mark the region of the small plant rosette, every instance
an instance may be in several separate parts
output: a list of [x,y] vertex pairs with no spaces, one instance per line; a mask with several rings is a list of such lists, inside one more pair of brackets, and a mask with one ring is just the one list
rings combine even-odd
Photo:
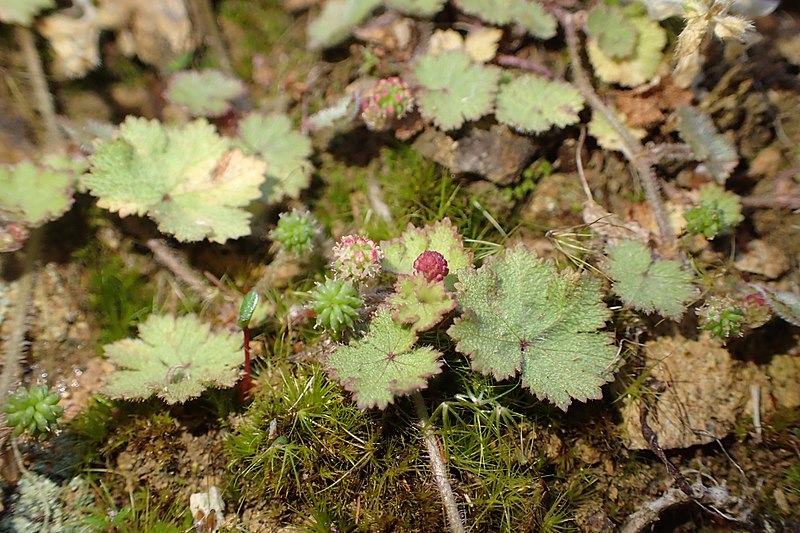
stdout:
[[311,299],[309,306],[316,314],[316,326],[338,332],[353,325],[355,320],[359,316],[358,310],[362,305],[362,300],[354,286],[349,281],[337,279],[326,278],[324,283],[317,283],[315,288],[310,291],[309,295]]
[[312,251],[314,246],[314,242],[319,230],[316,220],[310,213],[304,212],[295,209],[290,212],[280,213],[277,225],[270,233],[270,238],[275,242],[279,243],[282,249],[292,254],[299,255]]
[[14,396],[9,398],[4,410],[7,416],[6,422],[14,428],[12,433],[16,437],[27,431],[34,437],[43,438],[56,427],[58,418],[63,414],[63,408],[57,405],[60,399],[59,395],[52,392],[44,385],[37,385],[29,388],[21,387]]
[[712,297],[707,300],[703,306],[697,308],[697,313],[700,320],[700,328],[710,332],[715,336],[721,339],[726,339],[743,335],[742,328],[745,322],[745,314],[743,310],[739,309],[733,299],[726,297]]

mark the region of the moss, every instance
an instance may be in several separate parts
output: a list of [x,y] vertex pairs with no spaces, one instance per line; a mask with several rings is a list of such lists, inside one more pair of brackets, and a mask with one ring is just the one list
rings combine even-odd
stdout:
[[90,308],[98,323],[100,329],[99,340],[100,345],[131,336],[135,331],[137,324],[146,318],[152,309],[154,293],[147,280],[139,270],[127,266],[120,255],[104,249],[101,245],[94,243],[77,253],[77,257],[85,263],[87,269],[90,273],[88,287]]
[[317,365],[303,366],[283,371],[281,382],[272,390],[263,390],[257,394],[243,422],[227,440],[226,449],[233,487],[231,491],[241,507],[258,508],[261,515],[306,517],[316,516],[317,525],[332,521],[346,529],[360,523],[371,524],[379,530],[408,530],[419,524],[431,524],[432,530],[441,529],[441,510],[437,495],[426,479],[420,479],[420,474],[425,475],[417,439],[406,432],[393,432],[391,417],[382,424],[371,414],[358,409],[347,394],[327,378]]

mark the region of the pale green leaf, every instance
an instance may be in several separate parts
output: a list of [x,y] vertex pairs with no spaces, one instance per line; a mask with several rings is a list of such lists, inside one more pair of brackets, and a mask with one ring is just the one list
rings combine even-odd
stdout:
[[446,0],[387,0],[386,5],[411,16],[424,17],[430,17],[442,10]]
[[185,71],[172,74],[165,96],[173,103],[185,107],[192,115],[214,117],[219,116],[230,110],[230,102],[244,93],[245,88],[243,83],[238,79],[229,77],[214,69],[209,69],[201,71]]
[[608,258],[608,275],[613,279],[613,290],[626,305],[647,313],[657,312],[663,316],[677,320],[684,312],[687,304],[695,295],[691,272],[682,269],[679,262],[670,260],[654,260],[649,250],[644,244],[633,241],[626,241],[607,250]]
[[424,252],[428,250],[442,254],[447,262],[450,274],[472,265],[472,252],[465,248],[461,237],[448,217],[432,225],[428,225],[422,228],[417,228],[410,224],[404,232],[401,237],[380,243],[383,254],[382,266],[385,270],[398,274],[412,275],[414,271],[414,261]]
[[30,26],[40,11],[56,7],[56,2],[53,0],[0,0],[0,21],[7,24],[19,24],[23,26]]
[[230,333],[212,333],[208,325],[199,321],[194,314],[181,317],[150,315],[146,321],[138,326],[139,339],[124,339],[104,346],[105,356],[118,368],[110,377],[104,392],[113,398],[143,400],[155,395],[170,404],[181,403],[199,396],[208,387],[231,388],[239,378],[238,368],[243,360],[240,335]]
[[296,198],[309,184],[313,168],[309,160],[312,150],[311,142],[305,135],[293,129],[291,120],[285,115],[265,115],[252,112],[239,123],[239,140],[234,142],[248,155],[256,155],[266,163],[266,180],[262,187],[263,196],[270,204],[279,201],[285,197]]
[[628,20],[621,9],[599,3],[588,13],[587,24],[587,30],[597,41],[599,48],[610,57],[617,59],[631,56],[634,52],[637,39],[637,29]]
[[540,398],[549,400],[565,411],[574,399],[582,401],[601,398],[601,386],[612,378],[616,355],[609,333],[596,331],[604,326],[610,312],[603,303],[599,283],[572,271],[557,271],[553,263],[544,261],[521,245],[498,256],[493,256],[478,270],[467,269],[459,271],[456,298],[464,312],[447,331],[457,341],[456,350],[471,356],[473,369],[500,379],[507,379],[521,373],[523,385],[529,388]]
[[493,0],[457,0],[456,5],[466,13],[477,16],[487,23],[502,25],[517,23],[526,28],[533,36],[544,39],[548,39],[554,36],[556,32],[556,20],[537,1],[521,0],[504,0],[500,2]]
[[331,375],[341,383],[347,391],[352,392],[359,408],[377,407],[383,409],[398,396],[425,388],[428,378],[439,373],[441,365],[439,352],[429,347],[414,347],[416,336],[412,330],[394,321],[388,309],[381,309],[374,317],[365,336],[345,346],[339,346],[328,357],[326,363]]
[[681,137],[689,146],[696,159],[703,162],[710,175],[720,184],[724,184],[738,163],[738,156],[735,148],[729,140],[723,135],[718,133],[711,118],[706,114],[696,108],[681,105],[677,107],[678,125],[678,130]]
[[465,120],[476,120],[491,111],[499,77],[499,70],[495,67],[473,63],[467,52],[452,50],[435,55],[426,55],[419,58],[414,65],[414,73],[422,89],[417,99],[418,107],[424,116],[431,119],[442,129],[449,130],[459,128]]
[[621,58],[612,57],[602,50],[597,38],[592,36],[587,40],[586,49],[597,76],[605,82],[616,83],[628,87],[636,87],[649,81],[655,77],[658,71],[658,67],[663,58],[662,51],[666,43],[667,38],[665,30],[657,23],[644,16],[628,18],[629,23],[636,28],[637,34],[636,45],[632,55]]
[[381,4],[381,0],[327,0],[319,14],[309,23],[307,31],[308,35],[308,44],[310,48],[317,49],[335,45],[347,38],[354,27],[366,19],[371,12]]
[[92,172],[83,179],[91,194],[99,198],[98,205],[124,216],[133,214],[150,216],[158,225],[160,231],[172,234],[180,241],[197,241],[206,238],[219,243],[248,234],[250,214],[242,208],[260,196],[259,187],[264,180],[265,163],[253,157],[244,156],[239,149],[230,150],[230,141],[219,136],[211,125],[201,119],[182,127],[162,126],[158,121],[129,117],[120,127],[117,139],[99,142],[91,159]]
[[576,88],[566,82],[551,81],[536,75],[529,74],[521,76],[502,86],[497,98],[497,108],[495,112],[496,119],[524,133],[539,133],[547,130],[554,126],[563,127],[579,121],[578,114],[584,105],[584,100]]
[[399,322],[408,325],[415,331],[424,331],[439,323],[446,314],[455,308],[455,302],[446,289],[444,282],[435,282],[429,281],[423,276],[419,274],[411,276],[400,276],[395,286],[395,292],[388,301],[392,308],[393,318]]
[[71,163],[65,163],[62,167],[60,160],[49,160],[53,165],[36,164],[27,160],[10,166],[0,166],[0,219],[9,222],[18,222],[30,227],[38,226],[47,221],[56,219],[67,211],[72,204],[77,169],[70,168]]

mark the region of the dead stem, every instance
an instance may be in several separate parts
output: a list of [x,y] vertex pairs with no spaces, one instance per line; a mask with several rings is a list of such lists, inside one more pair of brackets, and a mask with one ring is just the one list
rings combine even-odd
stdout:
[[64,138],[59,128],[57,121],[54,101],[48,87],[47,82],[38,52],[36,48],[35,37],[32,31],[28,28],[17,24],[15,30],[30,78],[34,100],[37,110],[41,117],[45,127],[45,148],[52,149],[57,149],[63,146]]
[[192,20],[197,30],[203,37],[205,41],[218,61],[220,69],[228,76],[235,76],[235,74],[229,54],[219,30],[210,0],[189,0],[189,7]]
[[21,365],[25,356],[26,335],[29,324],[29,310],[36,279],[36,261],[38,257],[41,240],[42,228],[35,228],[31,233],[26,245],[23,266],[23,272],[17,281],[16,301],[9,316],[9,336],[5,339],[3,354],[3,368],[0,374],[0,422],[4,426],[5,416],[4,408],[12,387],[18,382],[21,371]]
[[632,166],[639,178],[645,193],[646,198],[652,210],[662,238],[665,244],[674,246],[676,238],[669,221],[666,209],[660,197],[660,190],[657,178],[652,168],[649,153],[638,140],[633,137],[626,126],[622,124],[615,112],[603,102],[591,85],[581,63],[581,57],[579,49],[579,40],[576,29],[575,15],[554,6],[551,10],[564,28],[573,76],[573,82],[592,108],[594,112],[599,113],[606,119],[621,139],[621,150]]
[[152,251],[156,261],[171,271],[176,277],[182,281],[199,297],[205,300],[213,297],[214,291],[205,281],[201,276],[196,273],[182,261],[180,257],[165,244],[161,240],[155,239],[150,239],[146,242],[146,246]]
[[552,71],[543,65],[524,58],[506,54],[499,54],[496,58],[496,60],[499,65],[514,68],[518,68],[530,71],[550,79],[555,79],[555,76]]
[[454,493],[450,484],[443,457],[440,452],[437,440],[421,393],[417,391],[411,394],[423,434],[423,441],[428,454],[432,472],[446,511],[448,525],[450,533],[464,533],[465,529],[457,505]]

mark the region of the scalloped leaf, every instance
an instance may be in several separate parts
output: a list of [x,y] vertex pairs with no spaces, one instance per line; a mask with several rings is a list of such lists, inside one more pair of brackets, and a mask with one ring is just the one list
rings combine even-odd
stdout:
[[599,282],[569,270],[557,271],[552,261],[544,261],[523,246],[519,245],[487,260],[478,270],[463,270],[458,273],[456,299],[464,312],[446,332],[457,341],[456,350],[472,357],[472,369],[499,379],[507,379],[522,373],[522,383],[540,398],[549,400],[566,412],[573,399],[583,401],[602,397],[600,387],[612,379],[616,353],[609,334],[597,330],[604,326],[610,313],[603,302]]
[[417,96],[417,105],[423,115],[431,120],[442,129],[450,130],[459,128],[465,120],[476,120],[486,114],[491,112],[500,72],[496,67],[476,64],[465,51],[451,50],[435,55],[426,55],[419,58],[414,65],[414,73],[422,89]]
[[219,116],[229,111],[231,107],[230,102],[244,94],[245,86],[239,79],[227,76],[215,69],[208,69],[200,71],[193,70],[178,72],[171,76],[165,95],[173,104],[185,107],[192,115],[214,117]]
[[566,82],[551,81],[539,76],[528,74],[519,77],[501,87],[497,99],[497,107],[495,114],[497,120],[525,133],[541,133],[555,126],[562,127],[575,123],[579,120],[578,114],[584,106],[584,100],[576,88]]
[[699,110],[689,106],[681,105],[677,107],[678,131],[681,137],[689,146],[693,154],[698,161],[702,161],[709,173],[721,186],[727,179],[738,164],[738,155],[735,148],[725,135],[718,133],[711,117]]
[[564,411],[574,399],[582,401],[601,398],[601,386],[612,379],[616,353],[608,333],[600,332],[610,314],[603,301],[599,282],[569,270],[558,272],[552,262],[544,261],[523,246],[519,245],[487,260],[481,268],[463,270],[458,273],[456,299],[464,312],[447,331],[457,341],[456,350],[471,356],[473,369],[501,380],[521,373],[523,385],[531,389],[539,398],[549,400]]
[[644,16],[628,18],[629,23],[636,28],[637,34],[636,46],[633,55],[620,58],[612,57],[602,50],[597,37],[591,37],[587,40],[586,48],[589,59],[593,66],[597,76],[604,81],[610,83],[618,83],[623,86],[630,87],[636,87],[649,81],[657,75],[659,65],[663,57],[662,52],[667,40],[666,31],[657,23]]
[[238,367],[242,364],[241,340],[238,335],[231,333],[212,333],[209,325],[202,322],[194,315],[178,317],[168,315],[160,316],[151,314],[146,321],[138,326],[139,339],[125,339],[103,346],[105,355],[118,368],[110,377],[103,391],[111,397],[133,400],[143,400],[155,395],[170,404],[181,403],[198,396],[210,386],[223,388],[233,387],[240,377]]
[[164,126],[157,121],[128,117],[120,127],[117,139],[100,142],[90,159],[92,166],[91,173],[84,177],[84,183],[93,195],[99,198],[98,205],[124,217],[132,214],[147,215],[157,223],[160,231],[174,235],[179,241],[198,241],[205,238],[221,243],[250,233],[249,220],[251,215],[243,207],[260,196],[259,187],[264,180],[265,162],[246,156],[238,149],[231,150],[229,140],[219,136],[209,123],[201,119],[180,127]]
[[73,202],[74,184],[78,173],[85,169],[85,165],[76,167],[66,158],[48,158],[41,164],[36,164],[30,161],[23,161],[14,165],[0,166],[0,219],[10,222],[20,222],[29,227],[35,227],[61,216],[69,209]]
[[439,373],[441,369],[440,353],[430,347],[413,348],[417,337],[412,330],[394,321],[388,309],[380,309],[374,317],[364,337],[345,346],[339,346],[328,357],[326,363],[331,376],[342,384],[345,389],[353,393],[354,399],[360,408],[378,407],[382,409],[388,406],[398,396],[426,388],[428,378]]
[[422,252],[429,250],[439,252],[447,261],[450,274],[454,274],[458,270],[472,266],[473,259],[472,252],[464,247],[463,239],[447,217],[431,225],[427,225],[421,229],[409,224],[401,237],[387,241],[381,241],[380,245],[383,252],[382,266],[385,270],[398,274],[410,275],[414,273],[414,262]]
[[328,0],[324,5],[320,13],[310,21],[307,29],[309,49],[318,49],[333,46],[345,40],[350,34],[353,28],[363,21],[381,4],[381,0]]
[[266,181],[261,187],[263,197],[270,203],[277,202],[286,197],[297,198],[304,189],[308,187],[313,167],[309,159],[312,153],[311,141],[303,134],[293,129],[291,119],[285,115],[265,115],[258,113],[250,113],[239,124],[239,139],[233,142],[248,155],[256,155],[266,163]]
[[386,5],[408,15],[420,17],[430,17],[441,11],[447,0],[387,0]]
[[0,21],[9,24],[19,24],[23,26],[31,26],[34,19],[40,11],[56,7],[56,2],[53,0],[0,0]]
[[502,25],[513,23],[517,23],[526,28],[531,35],[543,39],[555,37],[557,24],[555,18],[546,11],[537,1],[515,0],[499,2],[492,0],[457,0],[456,4],[464,12],[478,17],[487,23]]
[[630,57],[634,52],[638,34],[636,27],[630,22],[621,9],[600,3],[594,6],[588,14],[586,26],[590,35],[597,39],[598,47],[610,57],[616,59]]
[[395,285],[395,292],[387,302],[391,305],[393,318],[400,323],[407,324],[415,331],[419,332],[427,330],[439,323],[446,314],[454,309],[456,305],[453,299],[446,289],[444,282],[430,282],[423,276],[418,274],[411,276],[400,276]]
[[627,241],[607,249],[608,261],[607,273],[613,280],[612,289],[626,305],[647,313],[657,312],[663,316],[676,320],[680,318],[684,312],[687,304],[696,294],[692,281],[692,273],[682,269],[679,261],[665,260],[654,260],[646,245],[635,241]]

